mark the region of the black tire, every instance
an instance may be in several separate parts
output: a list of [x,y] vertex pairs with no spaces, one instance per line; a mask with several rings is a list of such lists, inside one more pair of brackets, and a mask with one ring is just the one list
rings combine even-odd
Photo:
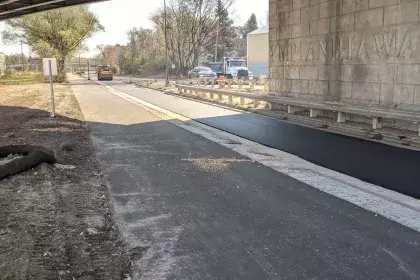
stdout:
[[0,147],[0,158],[6,157],[12,154],[20,154],[24,156],[13,160],[12,161],[0,166],[0,180],[19,173],[30,169],[38,165],[43,162],[53,164],[57,162],[53,151],[47,149],[43,147],[38,146],[24,145],[14,145],[10,146],[4,146]]

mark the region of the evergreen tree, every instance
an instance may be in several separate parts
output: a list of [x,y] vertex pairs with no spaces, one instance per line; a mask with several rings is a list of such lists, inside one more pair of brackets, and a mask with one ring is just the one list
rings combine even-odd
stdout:
[[233,26],[234,21],[229,17],[228,7],[226,5],[222,0],[217,0],[217,6],[215,11],[217,23],[216,28],[216,34],[217,54],[216,61],[220,61],[224,56],[228,56],[232,50],[234,46],[235,36],[235,30]]
[[246,23],[245,22],[244,29],[244,35],[243,33],[244,39],[250,33],[258,29],[258,25],[257,21],[256,16],[253,12],[250,17]]

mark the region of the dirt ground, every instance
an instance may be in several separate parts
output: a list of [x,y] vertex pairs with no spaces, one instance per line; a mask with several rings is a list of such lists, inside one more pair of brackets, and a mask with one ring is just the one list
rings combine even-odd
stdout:
[[134,259],[141,256],[143,249],[139,248],[128,250],[113,222],[107,189],[89,137],[88,130],[76,100],[69,85],[55,85],[55,94],[57,117],[53,119],[49,117],[49,84],[34,84],[32,85],[0,86],[0,145],[21,144],[42,145],[54,151],[59,162],[65,166],[43,164],[33,169],[0,181],[0,279],[129,279]]

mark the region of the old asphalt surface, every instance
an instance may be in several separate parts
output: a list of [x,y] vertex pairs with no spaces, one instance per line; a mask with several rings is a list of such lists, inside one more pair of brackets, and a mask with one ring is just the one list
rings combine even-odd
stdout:
[[[420,279],[420,234],[414,231],[347,202],[319,191],[300,182],[250,160],[228,149],[165,121],[137,106],[113,94],[103,86],[72,76],[71,83],[84,115],[89,124],[99,159],[106,173],[117,220],[130,246],[141,246],[146,248],[145,254],[136,264],[135,279],[371,279]],[[131,94],[135,93],[141,96],[151,93],[143,89],[125,88]],[[123,88],[124,84],[109,82],[113,86]],[[185,111],[189,108],[178,108]]]

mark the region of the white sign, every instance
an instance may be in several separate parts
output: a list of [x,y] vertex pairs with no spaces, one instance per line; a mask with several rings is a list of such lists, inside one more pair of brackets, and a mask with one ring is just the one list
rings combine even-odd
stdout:
[[176,67],[176,65],[174,64],[172,64],[172,69],[175,69]]
[[51,61],[51,67],[53,77],[58,75],[57,67],[57,63],[56,58],[43,58],[43,68],[44,76],[48,76],[50,75],[49,70],[49,61]]

